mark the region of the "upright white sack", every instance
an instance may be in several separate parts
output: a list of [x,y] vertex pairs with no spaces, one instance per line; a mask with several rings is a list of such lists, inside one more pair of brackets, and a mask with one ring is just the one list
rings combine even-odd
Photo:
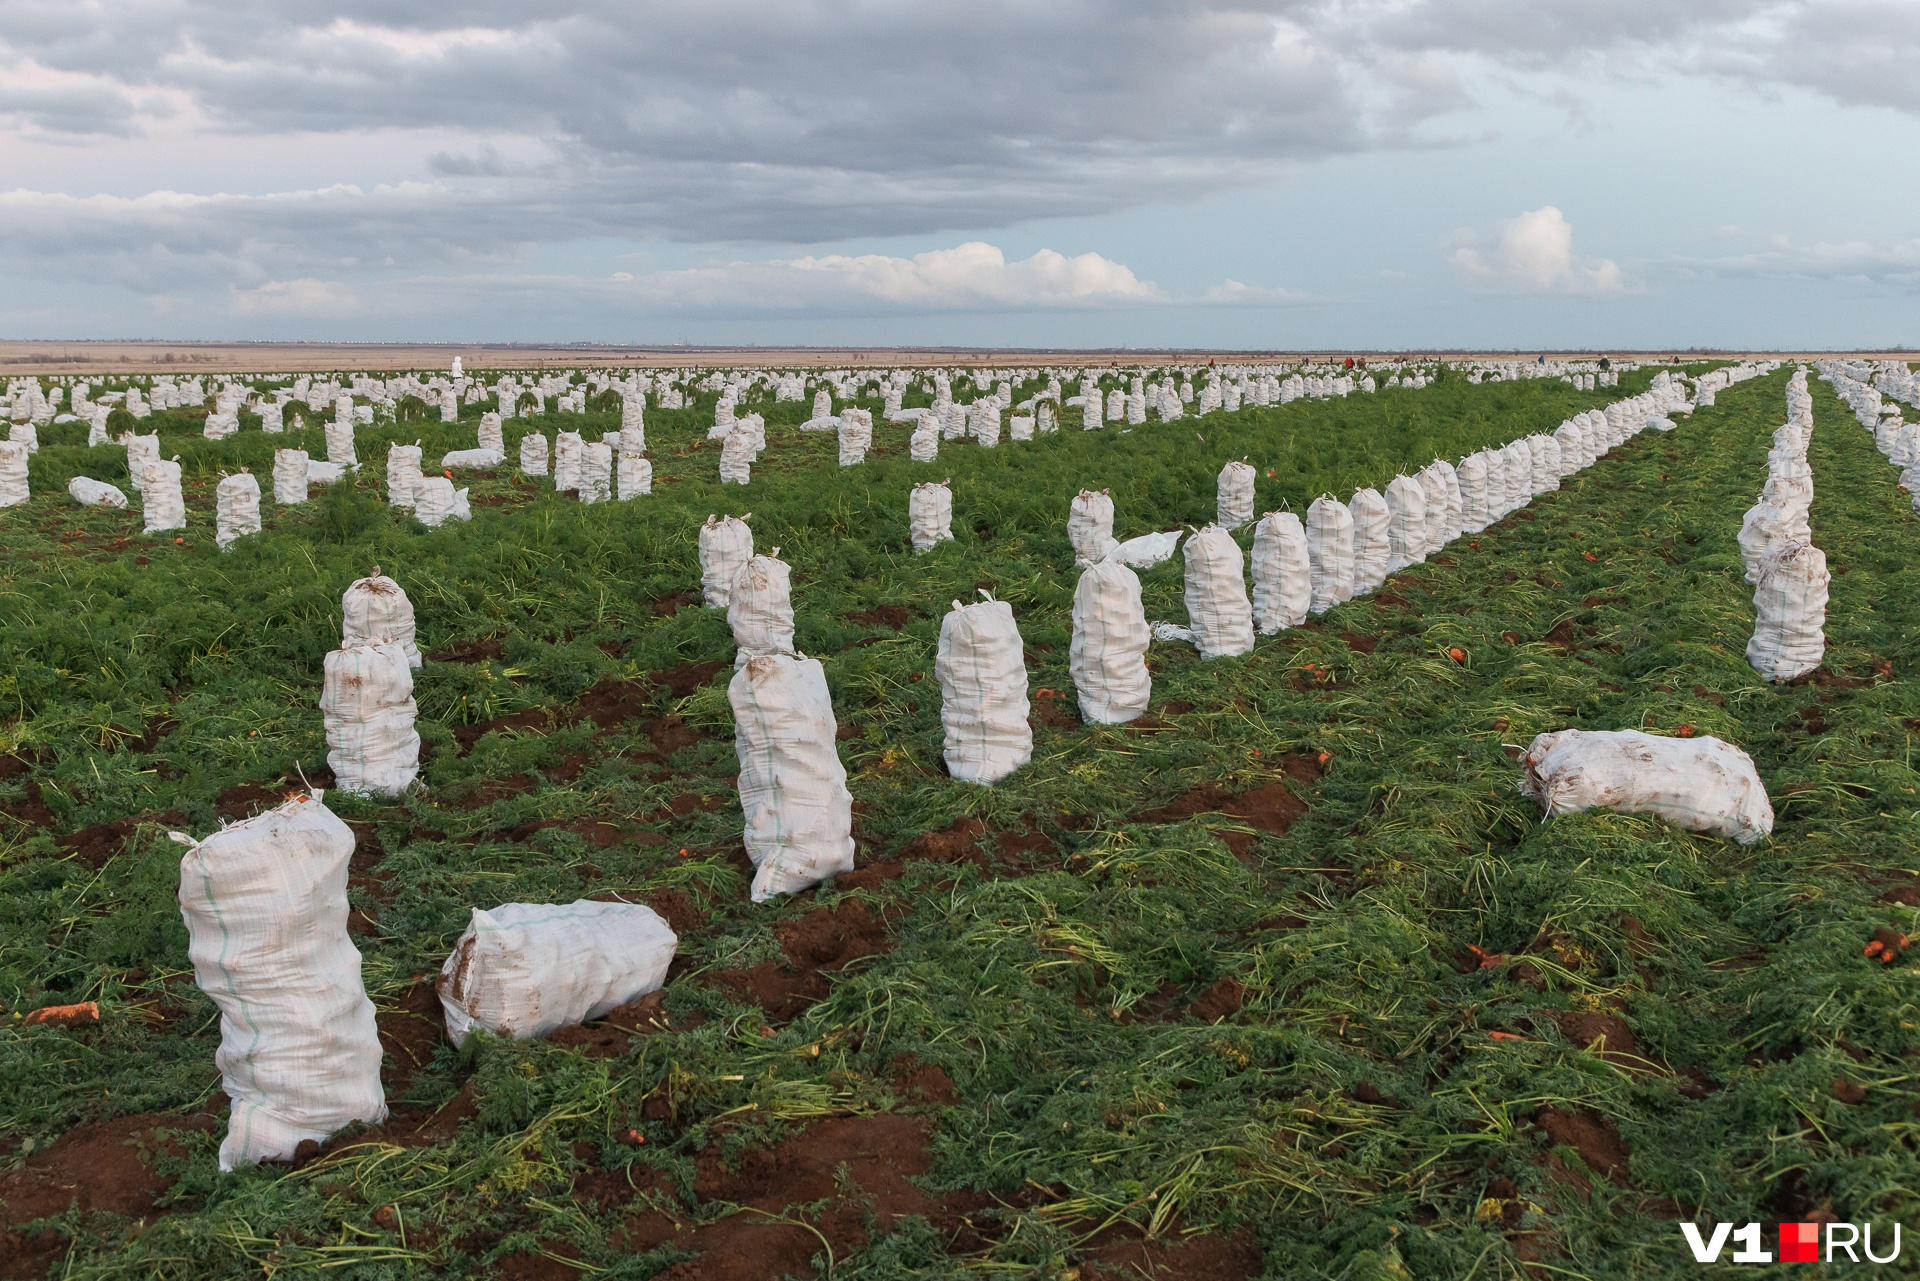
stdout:
[[1793,542],[1811,541],[1806,509],[1796,504],[1775,501],[1763,496],[1745,515],[1737,540],[1745,570],[1745,580],[1758,585],[1764,559],[1774,548]]
[[1252,609],[1256,629],[1267,636],[1306,621],[1312,597],[1312,575],[1306,530],[1297,516],[1289,512],[1270,512],[1256,525],[1251,554],[1253,586]]
[[522,473],[529,476],[545,476],[549,471],[549,448],[545,435],[539,432],[530,432],[521,438],[519,449],[519,465]]
[[966,606],[957,601],[942,623],[935,668],[943,698],[944,758],[951,777],[989,787],[1031,761],[1032,745],[1023,643],[1009,604],[989,599]]
[[1082,572],[1074,596],[1069,668],[1076,687],[1083,719],[1091,723],[1116,724],[1131,721],[1146,711],[1151,695],[1151,678],[1144,661],[1151,637],[1143,607],[1140,582],[1133,570],[1116,560],[1097,561]]
[[576,492],[580,502],[587,504],[609,501],[612,497],[612,449],[604,442],[583,443],[580,454]]
[[561,431],[556,434],[556,442],[553,463],[554,486],[557,491],[577,490],[581,482],[580,470],[585,444],[584,438],[578,432]]
[[1441,549],[1448,542],[1449,510],[1449,492],[1444,475],[1439,469],[1445,464],[1435,462],[1409,479],[1422,488],[1424,503],[1424,526],[1425,544],[1423,556],[1430,556]]
[[840,413],[837,439],[839,465],[843,467],[861,465],[872,442],[872,419],[869,411],[848,407]]
[[1489,480],[1489,469],[1485,454],[1476,452],[1462,459],[1455,469],[1462,499],[1461,534],[1476,534],[1483,531],[1493,520]]
[[651,908],[635,904],[581,900],[568,905],[507,903],[490,910],[473,909],[469,924],[442,967],[436,984],[450,1041],[460,1048],[474,1027],[511,1039],[533,1039],[604,1015],[663,986],[677,946],[677,936]]
[[1070,509],[1067,531],[1078,564],[1084,565],[1096,563],[1107,558],[1118,545],[1112,534],[1114,506],[1108,491],[1081,490],[1073,500]]
[[1770,549],[1760,564],[1755,598],[1756,624],[1746,652],[1751,666],[1770,682],[1787,682],[1819,668],[1824,656],[1824,622],[1831,578],[1823,551],[1798,537]]
[[499,456],[504,460],[506,450],[500,414],[488,412],[482,415],[477,428],[477,448]]
[[735,673],[728,692],[736,723],[736,750],[740,768],[737,784],[745,819],[744,844],[756,870],[751,889],[751,900],[760,903],[775,894],[799,891],[854,868],[851,799],[835,746],[836,724],[822,664],[784,653],[753,657]]
[[1312,577],[1311,613],[1320,614],[1352,598],[1354,591],[1353,517],[1346,506],[1328,495],[1322,495],[1309,506],[1306,530]]
[[422,448],[417,444],[411,446],[395,444],[389,446],[387,462],[387,480],[388,502],[392,506],[410,509],[414,503],[414,492],[422,478]]
[[751,465],[755,456],[753,433],[742,422],[737,424],[724,435],[718,467],[720,484],[750,484]]
[[216,545],[226,551],[240,537],[259,533],[261,529],[260,492],[256,478],[245,472],[223,478],[216,487]]
[[1417,482],[1401,474],[1388,484],[1385,496],[1388,512],[1388,574],[1396,573],[1424,560],[1426,543],[1425,489]]
[[744,518],[710,516],[699,532],[698,545],[705,605],[709,608],[724,609],[728,607],[733,578],[753,555],[753,536]]
[[1244,581],[1244,559],[1237,543],[1226,530],[1214,524],[1200,531],[1185,541],[1185,601],[1196,648],[1203,659],[1236,656],[1251,652],[1254,646],[1253,616]]
[[419,669],[423,663],[416,642],[416,616],[410,601],[398,583],[390,577],[382,575],[376,564],[371,575],[353,582],[342,595],[342,649],[368,645],[398,645],[405,654],[409,668]]
[[327,452],[327,461],[351,470],[358,470],[352,420],[348,419],[328,421],[324,426],[324,436]]
[[910,534],[915,552],[925,552],[941,541],[952,540],[952,494],[947,482],[925,482],[916,485],[910,496],[909,509]]
[[179,896],[196,983],[220,1010],[221,1043],[214,1059],[231,1106],[217,1164],[222,1171],[261,1161],[291,1159],[302,1141],[322,1141],[354,1121],[378,1123],[388,1115],[380,1079],[381,1051],[374,1008],[362,983],[361,959],[348,934],[348,871],[355,840],[350,828],[326,808],[318,790],[195,842],[180,832],[171,836],[189,847],[181,862]]
[[424,477],[415,487],[414,516],[424,525],[430,528],[437,528],[449,519],[458,519],[459,494],[451,480],[441,476]]
[[1243,460],[1227,462],[1220,472],[1217,483],[1216,523],[1227,530],[1236,529],[1254,519],[1256,470]]
[[1601,807],[1625,813],[1651,813],[1688,830],[1710,832],[1750,845],[1771,832],[1775,815],[1750,756],[1732,745],[1711,736],[1682,739],[1649,735],[1639,731],[1584,731],[1572,729],[1537,735],[1522,759],[1518,789],[1541,805],[1543,819]]
[[909,456],[915,462],[926,462],[934,460],[938,454],[940,436],[938,423],[930,413],[917,418],[909,440]]
[[397,797],[417,778],[420,740],[414,726],[418,709],[412,696],[412,677],[406,650],[396,644],[358,646],[331,651],[324,660],[325,678],[320,702],[329,749],[328,761],[339,789]]
[[182,477],[181,464],[176,460],[157,460],[146,466],[142,491],[144,532],[150,533],[173,529],[185,528],[187,521],[181,485]]
[[82,476],[76,476],[69,482],[68,492],[75,501],[84,506],[98,506],[124,509],[129,504],[126,495],[118,488],[108,483]]
[[1353,595],[1363,595],[1380,588],[1387,576],[1390,558],[1389,507],[1382,495],[1369,487],[1355,491],[1347,506],[1353,522]]
[[282,505],[296,505],[308,501],[309,457],[304,449],[275,449],[272,483],[275,503]]
[[0,508],[23,504],[30,500],[29,473],[29,451],[22,441],[0,441]]
[[123,438],[127,453],[127,467],[131,486],[135,492],[143,492],[146,468],[160,460],[157,434],[142,435],[130,434]]
[[621,502],[650,494],[652,481],[652,463],[644,457],[622,452],[615,461],[617,497]]
[[790,565],[771,555],[754,555],[739,568],[730,585],[727,617],[737,648],[735,668],[743,667],[750,658],[768,654],[795,654]]

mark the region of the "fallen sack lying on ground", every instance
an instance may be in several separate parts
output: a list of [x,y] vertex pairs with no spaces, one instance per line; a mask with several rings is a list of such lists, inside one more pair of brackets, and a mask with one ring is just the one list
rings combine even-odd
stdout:
[[105,482],[82,476],[76,476],[69,482],[68,493],[80,505],[122,508],[126,508],[128,504],[127,496],[118,488]]
[[1137,537],[1118,544],[1108,557],[1135,568],[1147,568],[1169,559],[1176,549],[1182,532],[1177,529]]
[[677,946],[677,936],[653,910],[641,905],[582,900],[566,905],[507,903],[490,910],[473,909],[470,922],[443,966],[436,984],[450,1040],[459,1048],[475,1026],[502,1037],[531,1040],[599,1016],[662,987]]
[[1538,734],[1521,760],[1520,790],[1540,803],[1544,819],[1596,808],[1657,815],[1683,828],[1725,836],[1749,845],[1771,832],[1774,818],[1768,795],[1748,754],[1711,735],[1685,739],[1656,736],[1637,731],[1562,731]]
[[380,1077],[382,1054],[373,1005],[364,991],[360,956],[348,936],[347,879],[355,838],[345,823],[327,809],[317,791],[195,842],[183,832],[171,837],[189,848],[181,863],[179,895],[196,983],[221,1011],[221,1045],[214,1058],[231,1104],[227,1135],[220,1146],[219,1169],[293,1156],[303,1140],[320,1141],[354,1121],[381,1122],[387,1113]]

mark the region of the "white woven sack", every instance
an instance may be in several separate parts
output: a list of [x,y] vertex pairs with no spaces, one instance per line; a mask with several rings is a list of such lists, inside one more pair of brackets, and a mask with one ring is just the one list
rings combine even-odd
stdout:
[[407,652],[398,644],[356,646],[332,651],[325,656],[325,678],[320,702],[329,748],[328,762],[339,789],[397,797],[417,778],[419,738],[414,728],[417,710],[412,694],[412,679]]
[[767,654],[794,654],[794,620],[791,599],[791,566],[772,555],[754,555],[739,568],[730,584],[727,617],[737,648],[735,668],[743,667],[750,658]]
[[1713,833],[1749,845],[1771,832],[1774,817],[1767,793],[1748,754],[1713,736],[1680,739],[1650,735],[1637,731],[1566,731],[1538,734],[1521,760],[1520,790],[1541,805],[1543,820],[1599,807],[1625,813],[1651,813],[1689,830]]
[[710,516],[698,533],[698,546],[704,601],[708,608],[724,609],[728,607],[732,582],[739,569],[753,557],[753,535],[744,518]]
[[15,423],[10,426],[8,439],[25,445],[30,454],[39,452],[39,443],[36,426],[31,423]]
[[997,447],[1001,433],[1000,403],[997,399],[990,397],[974,402],[969,408],[969,432],[981,446],[988,448]]
[[843,411],[839,417],[838,438],[838,464],[843,467],[861,465],[872,442],[872,425],[870,413],[864,410],[850,408]]
[[1368,594],[1383,584],[1389,571],[1390,548],[1389,529],[1391,515],[1385,498],[1375,489],[1365,488],[1356,491],[1347,504],[1353,523],[1353,596]]
[[1762,562],[1775,547],[1796,541],[1810,541],[1811,534],[1805,509],[1798,506],[1772,502],[1763,497],[1745,515],[1738,537],[1738,543],[1745,570],[1746,582],[1759,584]]
[[441,465],[443,469],[487,470],[503,466],[506,461],[506,453],[488,448],[449,451],[442,456]]
[[1270,635],[1305,622],[1312,596],[1311,566],[1305,529],[1297,516],[1288,512],[1269,512],[1255,527],[1251,556],[1251,569],[1253,582],[1252,611],[1257,632]]
[[940,437],[938,423],[932,415],[925,415],[915,419],[915,426],[909,438],[909,453],[912,460],[918,462],[932,461],[937,457]]
[[223,478],[216,487],[216,545],[226,551],[238,538],[260,532],[261,526],[259,485],[255,477],[245,472]]
[[576,490],[581,482],[580,471],[585,443],[579,432],[561,431],[556,434],[556,441],[553,462],[554,483],[556,491]]
[[1448,506],[1449,500],[1447,483],[1442,473],[1435,469],[1440,465],[1436,462],[1409,477],[1410,481],[1421,490],[1423,501],[1423,558],[1436,552],[1446,544],[1449,518]]
[[1067,531],[1078,565],[1092,564],[1106,558],[1119,546],[1112,534],[1114,506],[1108,491],[1083,490],[1071,502]]
[[158,438],[157,434],[144,435],[130,434],[123,438],[127,453],[127,467],[131,486],[135,492],[142,492],[145,481],[145,472],[148,466],[160,460]]
[[1463,458],[1455,469],[1462,500],[1461,534],[1476,534],[1483,531],[1491,522],[1487,459],[1483,453],[1474,453]]
[[1144,535],[1119,543],[1109,557],[1136,569],[1147,568],[1169,559],[1178,546],[1182,531],[1177,529]]
[[275,449],[272,483],[275,504],[296,505],[307,501],[309,457],[306,451],[298,449]]
[[1569,419],[1554,432],[1554,438],[1559,447],[1558,476],[1563,479],[1581,469],[1584,451],[1583,434],[1580,425]]
[[578,473],[577,495],[580,502],[587,504],[609,501],[612,497],[612,475],[613,457],[611,448],[604,442],[583,443]]
[[429,528],[437,528],[447,520],[456,518],[455,510],[457,497],[452,481],[444,477],[425,477],[415,488],[414,514],[416,519]]
[[118,488],[105,482],[82,476],[75,476],[68,484],[68,493],[79,505],[117,508],[124,509],[129,504],[126,495]]
[[967,407],[958,403],[950,402],[939,408],[942,415],[942,435],[944,439],[951,440],[965,438],[968,430]]
[[941,541],[952,540],[954,536],[951,529],[952,497],[949,485],[944,482],[926,482],[916,485],[910,496],[909,507],[909,521],[912,546],[917,553],[927,551]]
[[0,441],[0,508],[23,504],[30,500],[28,449],[22,441]]
[[1425,490],[1419,482],[1402,475],[1388,483],[1385,499],[1388,510],[1388,574],[1396,573],[1425,559],[1426,539],[1426,509]]
[[480,449],[497,455],[504,461],[506,450],[500,415],[492,411],[483,414],[479,422],[477,432],[477,444]]
[[1196,648],[1203,659],[1238,656],[1250,652],[1255,647],[1252,611],[1245,584],[1243,553],[1229,532],[1216,525],[1205,528],[1186,540],[1184,547],[1185,567],[1185,601]]
[[1216,524],[1230,530],[1248,524],[1254,519],[1256,470],[1244,461],[1229,461],[1222,468],[1217,483]]
[[1109,558],[1090,565],[1082,572],[1074,595],[1070,665],[1083,719],[1089,723],[1116,724],[1131,721],[1146,711],[1151,695],[1151,679],[1144,660],[1151,638],[1143,606],[1139,579],[1131,568]]
[[1760,564],[1755,598],[1756,626],[1747,648],[1747,657],[1753,668],[1769,681],[1786,682],[1819,668],[1824,656],[1824,622],[1831,578],[1823,551],[1805,540],[1795,539],[1770,549]]
[[823,669],[819,661],[776,653],[753,658],[735,673],[728,692],[736,723],[736,749],[740,770],[737,784],[745,819],[744,844],[757,870],[751,888],[751,900],[760,903],[775,894],[800,891],[853,868],[852,801],[835,747],[836,723]]
[[935,667],[943,698],[944,758],[952,778],[989,787],[1031,761],[1032,745],[1023,643],[1009,604],[989,599],[966,606],[957,601],[942,622]]
[[677,936],[651,908],[635,904],[581,900],[568,905],[507,903],[490,910],[473,909],[469,924],[442,967],[436,984],[450,1041],[460,1048],[475,1027],[509,1039],[533,1039],[599,1017],[663,986],[677,946]]
[[410,600],[396,581],[379,573],[379,566],[374,566],[374,574],[351,583],[342,596],[342,649],[367,645],[398,645],[404,653],[410,668],[419,669],[423,664],[416,642],[416,616]]
[[1534,456],[1533,478],[1536,494],[1557,491],[1560,487],[1561,463],[1559,442],[1551,435],[1537,434],[1528,438],[1530,448]]
[[651,494],[652,468],[649,459],[622,452],[615,461],[617,497],[621,502],[640,496]]
[[522,473],[531,476],[545,476],[549,467],[549,447],[545,436],[538,432],[530,432],[521,438],[519,449],[519,465]]
[[350,418],[347,422],[330,421],[323,425],[328,461],[346,468],[357,470],[358,464],[355,449],[353,426]]
[[[1034,416],[1014,415],[1008,419],[1008,438],[1013,441],[1031,441],[1035,435],[1035,420]],[[1044,414],[1046,402],[1041,402],[1041,409]]]
[[1507,474],[1507,495],[1510,513],[1529,505],[1534,494],[1533,473],[1533,455],[1526,441],[1522,439],[1511,442],[1502,451],[1506,458]]
[[1330,496],[1322,495],[1310,505],[1305,524],[1312,578],[1311,613],[1320,614],[1352,598],[1354,591],[1354,521],[1349,508]]
[[737,423],[723,438],[719,464],[719,479],[722,484],[737,484],[744,485],[750,483],[750,472],[755,453],[752,433],[743,426]]
[[1043,400],[1035,408],[1035,417],[1034,430],[1036,434],[1052,434],[1058,430],[1058,425],[1055,407],[1051,401]]
[[362,983],[361,959],[348,934],[348,874],[355,836],[314,791],[195,843],[182,832],[170,836],[189,847],[181,862],[179,896],[196,983],[220,1010],[221,1043],[214,1060],[230,1103],[228,1129],[219,1151],[219,1169],[292,1157],[302,1140],[322,1141],[354,1121],[378,1123],[388,1115],[379,1075],[382,1056],[374,1009]]
[[391,506],[411,508],[414,502],[414,492],[422,478],[422,450],[420,446],[394,444],[389,447],[387,462],[387,485],[388,501]]
[[[142,490],[144,532],[150,533],[186,527],[187,519],[181,487],[182,468],[178,460],[158,460],[145,466]],[[0,451],[4,451],[5,445],[0,443]]]

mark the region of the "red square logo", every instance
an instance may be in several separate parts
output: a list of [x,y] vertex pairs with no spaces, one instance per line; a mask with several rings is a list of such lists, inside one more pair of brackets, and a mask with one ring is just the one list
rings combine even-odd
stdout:
[[1818,1262],[1819,1225],[1815,1223],[1781,1223],[1779,1227],[1779,1239],[1778,1260],[1782,1262]]

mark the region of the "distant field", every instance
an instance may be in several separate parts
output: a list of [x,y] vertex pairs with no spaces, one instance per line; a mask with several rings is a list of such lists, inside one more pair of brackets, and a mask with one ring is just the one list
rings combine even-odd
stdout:
[[[1078,488],[1111,488],[1120,538],[1211,520],[1221,464],[1248,457],[1264,512],[1539,430],[1646,386],[1645,369],[1593,394],[1551,380],[1428,387],[1053,437],[909,461],[904,427],[879,425],[865,466],[835,467],[833,436],[799,433],[807,405],[762,403],[770,443],[745,489],[717,485],[712,400],[647,415],[655,494],[588,507],[507,472],[473,482],[474,521],[427,531],[382,501],[386,445],[471,448],[477,415],[359,429],[361,472],[220,554],[212,543],[213,488],[224,470],[269,474],[276,444],[325,453],[320,430],[204,441],[201,409],[149,419],[185,470],[189,528],[145,537],[138,512],[77,509],[61,491],[80,472],[126,485],[123,450],[85,447],[85,423],[44,429],[29,505],[0,512],[0,1002],[7,1012],[98,999],[95,1028],[0,1028],[0,1276],[228,1278],[320,1271],[351,1278],[1123,1278],[1468,1278],[1692,1274],[1674,1220],[1911,1220],[1920,1183],[1915,969],[1862,956],[1876,928],[1918,934],[1920,809],[1910,743],[1920,720],[1920,522],[1869,437],[1815,380],[1813,528],[1834,569],[1826,667],[1805,686],[1768,687],[1742,658],[1754,617],[1735,538],[1762,481],[1787,371],[1736,386],[1667,435],[1645,433],[1499,524],[1243,657],[1203,663],[1187,645],[1155,644],[1152,711],[1122,728],[1081,724],[1067,667],[1074,571],[1064,518]],[[191,983],[169,827],[200,835],[326,773],[318,693],[345,586],[377,563],[407,590],[419,615],[424,789],[393,805],[329,794],[356,832],[352,930],[380,1016],[391,1118],[303,1164],[214,1173],[222,1116],[214,1007]],[[757,545],[792,563],[798,648],[825,661],[856,809],[858,869],[821,890],[750,904],[726,683],[734,651],[724,617],[700,607],[695,529],[709,514],[752,511]],[[430,981],[474,905],[612,895],[655,905],[681,933],[681,958],[661,998],[543,1042],[447,1044]],[[1780,818],[1772,840],[1746,849],[1645,818],[1593,813],[1544,823],[1515,789],[1514,746],[1562,726],[1717,734],[1753,754]],[[942,613],[983,586],[1014,605],[1034,693],[1034,762],[991,791],[945,777],[933,659]],[[952,477],[955,540],[916,557],[906,531],[911,483]],[[1179,558],[1143,573],[1148,618],[1184,621]],[[618,412],[509,420],[508,452],[527,429],[614,430]],[[261,368],[390,367],[356,347],[303,367],[276,347]]]

